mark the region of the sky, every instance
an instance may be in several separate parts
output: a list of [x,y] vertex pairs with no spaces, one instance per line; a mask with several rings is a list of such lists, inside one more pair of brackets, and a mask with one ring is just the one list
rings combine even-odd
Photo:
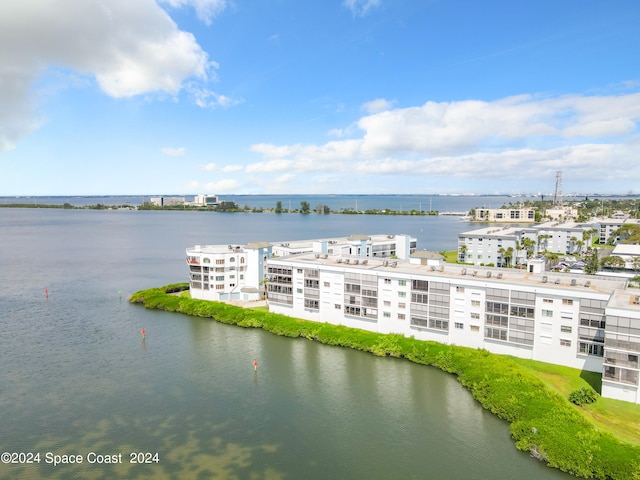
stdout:
[[640,0],[538,0],[534,2],[491,0],[5,0],[0,3],[0,196],[47,195],[368,194],[554,193],[557,171],[562,173],[562,193],[640,194]]

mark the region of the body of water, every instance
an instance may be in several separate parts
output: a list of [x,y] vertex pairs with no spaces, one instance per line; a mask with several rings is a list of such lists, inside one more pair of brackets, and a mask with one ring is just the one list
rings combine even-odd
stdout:
[[[542,198],[528,195],[515,196],[501,195],[337,195],[277,195],[219,195],[220,201],[231,201],[242,207],[274,209],[278,201],[282,202],[282,208],[291,210],[300,209],[300,202],[307,201],[313,209],[318,205],[327,205],[331,210],[352,209],[360,211],[383,209],[398,211],[412,211],[467,212],[474,208],[497,208],[519,202],[540,200]],[[149,201],[152,196],[133,195],[129,196],[66,196],[0,197],[0,204],[40,204],[60,205],[67,203],[77,207],[100,204],[111,206],[124,205],[137,206]],[[184,197],[186,201],[193,201],[193,195],[165,195]],[[575,197],[565,196],[565,200],[583,200],[585,196]],[[553,197],[548,195],[543,198],[550,201]],[[620,197],[603,197],[607,198],[622,198]]]
[[[438,217],[318,216],[176,212],[27,209],[0,208],[0,367],[0,452],[39,453],[40,463],[0,464],[0,479],[80,478],[95,479],[392,479],[570,479],[515,449],[507,424],[482,409],[452,376],[432,368],[298,339],[281,338],[262,331],[218,324],[213,321],[145,309],[128,303],[126,298],[136,290],[188,280],[184,248],[197,244],[223,244],[351,235],[355,233],[409,233],[419,238],[419,248],[455,249],[457,233],[470,227],[455,218]],[[58,454],[60,462],[74,460],[82,463],[52,465]],[[252,365],[255,358],[260,362],[256,373]]]

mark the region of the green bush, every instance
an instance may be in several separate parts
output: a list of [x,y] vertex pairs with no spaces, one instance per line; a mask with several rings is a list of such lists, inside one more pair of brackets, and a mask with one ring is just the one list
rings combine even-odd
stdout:
[[587,404],[594,403],[598,398],[598,393],[591,388],[584,387],[570,393],[568,398],[571,403],[581,406]]

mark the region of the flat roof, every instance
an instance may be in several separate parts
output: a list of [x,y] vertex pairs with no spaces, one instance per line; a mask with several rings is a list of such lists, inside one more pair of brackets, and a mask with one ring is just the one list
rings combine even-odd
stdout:
[[569,289],[573,289],[602,294],[609,294],[615,289],[624,290],[627,284],[627,279],[618,277],[595,276],[576,273],[545,272],[541,273],[531,273],[523,269],[484,267],[445,263],[441,267],[409,263],[408,261],[383,259],[376,257],[370,258],[347,255],[320,255],[317,259],[314,253],[304,253],[287,257],[272,258],[267,262],[297,262],[314,266],[350,267],[365,271],[400,273],[408,275],[432,275],[441,276],[450,280],[456,278],[491,282],[493,287],[499,288],[499,282],[532,287],[542,287],[550,289],[561,289],[564,293]]
[[625,309],[629,309],[640,312],[640,303],[635,303],[636,301],[640,301],[640,291],[631,291],[629,290],[615,289],[608,305],[610,307]]

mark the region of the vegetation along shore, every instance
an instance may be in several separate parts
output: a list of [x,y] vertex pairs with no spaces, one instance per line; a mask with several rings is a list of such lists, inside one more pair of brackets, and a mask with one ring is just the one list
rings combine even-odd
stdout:
[[614,400],[600,398],[591,386],[590,378],[578,370],[492,354],[486,351],[421,341],[399,335],[381,334],[329,324],[307,321],[271,313],[263,309],[244,308],[216,302],[192,299],[186,283],[138,291],[130,297],[129,302],[151,308],[212,319],[222,323],[262,329],[278,335],[296,338],[300,337],[330,345],[347,347],[376,355],[402,358],[420,364],[433,366],[455,375],[483,407],[510,423],[510,431],[517,447],[553,467],[578,477],[605,479],[640,479],[640,411],[636,405],[625,405]]

